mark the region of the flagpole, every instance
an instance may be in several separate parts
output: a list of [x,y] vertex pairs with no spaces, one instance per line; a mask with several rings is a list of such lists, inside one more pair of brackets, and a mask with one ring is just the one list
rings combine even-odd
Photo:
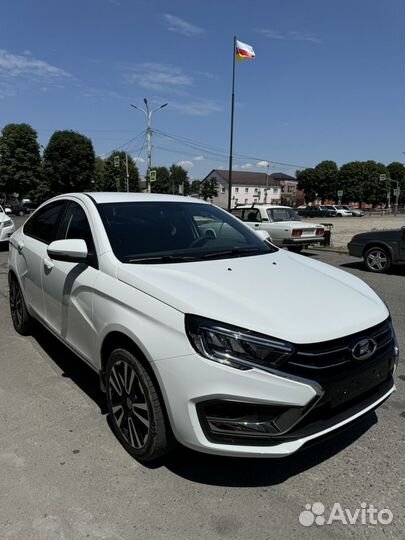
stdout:
[[233,139],[234,117],[234,104],[235,92],[234,94],[235,86],[235,72],[236,50],[236,36],[234,36],[233,43],[233,64],[232,87],[231,112],[230,143],[229,168],[228,194],[228,211],[232,210],[231,209],[232,203],[232,172],[233,150]]

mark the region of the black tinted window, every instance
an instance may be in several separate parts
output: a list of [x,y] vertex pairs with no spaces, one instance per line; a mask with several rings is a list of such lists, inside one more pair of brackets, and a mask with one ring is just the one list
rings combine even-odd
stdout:
[[63,210],[65,206],[65,201],[59,201],[48,204],[33,215],[24,226],[24,234],[25,234],[48,244],[55,239],[58,224]]
[[85,212],[79,204],[71,202],[64,216],[58,237],[58,239],[81,239],[85,240],[89,251],[93,250],[93,245],[94,247],[90,226]]

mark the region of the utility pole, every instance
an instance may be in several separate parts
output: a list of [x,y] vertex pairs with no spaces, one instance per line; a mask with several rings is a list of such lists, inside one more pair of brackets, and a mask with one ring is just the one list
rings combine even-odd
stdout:
[[129,105],[134,108],[141,111],[146,115],[147,119],[147,144],[148,148],[147,165],[147,190],[150,194],[151,190],[150,173],[152,169],[152,136],[151,119],[154,112],[167,106],[168,102],[152,110],[149,109],[148,99],[144,98],[145,109],[132,104]]
[[129,186],[129,173],[128,158],[128,154],[126,151],[126,191],[128,192],[130,191]]

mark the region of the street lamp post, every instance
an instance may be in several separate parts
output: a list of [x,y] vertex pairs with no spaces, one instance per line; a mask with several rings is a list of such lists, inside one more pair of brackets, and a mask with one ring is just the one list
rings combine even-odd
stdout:
[[132,107],[143,112],[147,118],[147,139],[148,149],[147,172],[147,189],[150,194],[151,190],[150,173],[152,167],[152,138],[151,119],[154,112],[167,106],[168,102],[152,110],[149,109],[148,101],[144,97],[145,109],[132,104],[130,104]]

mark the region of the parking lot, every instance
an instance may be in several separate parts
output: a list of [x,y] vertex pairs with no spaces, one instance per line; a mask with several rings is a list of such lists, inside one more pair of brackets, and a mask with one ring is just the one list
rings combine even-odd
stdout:
[[[398,214],[397,216],[389,215],[371,215],[367,214],[362,217],[340,217],[326,218],[319,220],[323,223],[329,223],[333,225],[331,242],[333,247],[340,248],[346,248],[348,243],[355,234],[372,231],[398,229],[405,226],[405,214]],[[309,223],[314,223],[314,218],[306,218],[303,220]]]
[[[405,498],[405,466],[403,457],[405,406],[404,400],[405,370],[401,361],[396,378],[398,391],[374,413],[368,415],[338,437],[329,439],[291,457],[278,460],[261,459],[248,460],[212,457],[181,449],[158,467],[148,468],[134,461],[115,439],[108,425],[103,394],[99,391],[97,376],[68,350],[43,329],[37,328],[32,336],[24,338],[14,332],[9,315],[7,283],[7,251],[0,253],[0,350],[2,373],[0,380],[0,459],[1,481],[0,525],[2,538],[43,540],[120,539],[285,539],[398,538],[403,537]],[[363,279],[380,294],[390,308],[401,351],[405,350],[405,267],[394,269],[387,275],[374,275],[364,271],[360,261],[343,254],[309,251],[306,255],[331,264]],[[302,526],[298,519],[305,505],[320,502],[330,509],[337,502],[354,512],[363,502],[391,510],[394,516],[392,523],[385,525],[342,524]],[[310,302],[317,291],[303,291],[297,302]],[[334,307],[324,298],[324,316],[332,318]],[[292,325],[294,321],[294,306],[291,306]]]

